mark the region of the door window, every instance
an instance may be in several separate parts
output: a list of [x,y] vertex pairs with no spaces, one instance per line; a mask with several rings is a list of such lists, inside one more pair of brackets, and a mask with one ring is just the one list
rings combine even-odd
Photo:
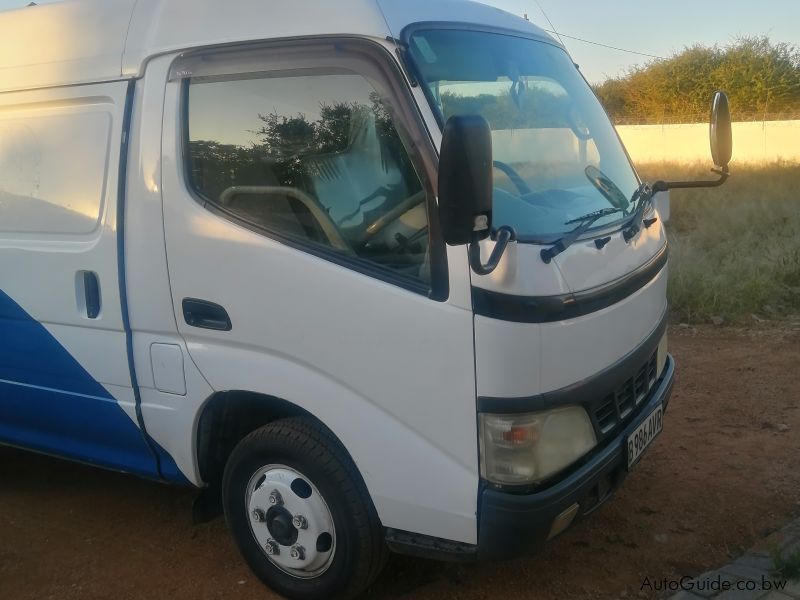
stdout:
[[425,189],[398,131],[390,103],[366,77],[344,68],[319,68],[190,77],[185,84],[187,108],[186,155],[189,181],[194,191],[218,211],[256,230],[303,247],[320,249],[426,283],[430,282],[428,218]]

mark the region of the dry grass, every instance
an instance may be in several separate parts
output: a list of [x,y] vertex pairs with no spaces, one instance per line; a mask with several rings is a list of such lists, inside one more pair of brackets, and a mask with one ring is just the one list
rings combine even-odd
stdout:
[[[671,192],[671,219],[668,228],[671,245],[670,280],[670,299],[674,313],[683,322],[704,322],[720,317],[731,324],[756,319],[783,319],[800,315],[800,164],[779,163],[762,166],[731,166],[732,176],[724,186],[715,189],[675,190]],[[675,164],[637,165],[641,176],[650,181],[657,179],[704,178],[709,175],[707,167]]]

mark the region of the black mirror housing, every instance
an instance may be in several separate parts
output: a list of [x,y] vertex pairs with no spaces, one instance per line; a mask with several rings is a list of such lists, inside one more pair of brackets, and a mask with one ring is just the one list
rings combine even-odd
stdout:
[[726,94],[721,91],[717,91],[714,96],[712,103],[712,107],[710,123],[710,146],[714,165],[720,168],[726,168],[731,160],[732,154],[732,131],[731,118],[728,99]]
[[478,115],[456,115],[449,119],[444,128],[440,154],[438,182],[438,195],[440,223],[444,239],[448,245],[462,245],[486,238],[490,235],[492,220],[493,168],[491,130],[487,120]]
[[718,91],[713,95],[709,133],[712,158],[715,166],[711,171],[719,176],[716,180],[704,181],[656,181],[652,186],[651,192],[654,193],[666,191],[670,189],[705,188],[717,187],[723,184],[730,176],[729,165],[732,155],[732,126],[728,98],[724,91]]

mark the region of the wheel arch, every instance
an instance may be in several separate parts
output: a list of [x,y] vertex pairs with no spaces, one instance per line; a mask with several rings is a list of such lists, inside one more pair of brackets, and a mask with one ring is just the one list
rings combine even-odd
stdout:
[[277,420],[290,417],[306,417],[325,426],[322,422],[308,411],[293,403],[278,397],[260,393],[242,390],[230,390],[213,394],[205,403],[200,412],[197,422],[195,449],[200,477],[208,485],[214,487],[221,481],[224,468],[230,454],[239,441],[255,430]]

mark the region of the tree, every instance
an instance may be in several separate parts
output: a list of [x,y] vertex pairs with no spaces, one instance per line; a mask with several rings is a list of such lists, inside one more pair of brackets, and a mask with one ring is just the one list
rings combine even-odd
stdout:
[[486,118],[493,130],[525,129],[569,126],[567,118],[569,106],[566,96],[555,94],[547,90],[534,87],[530,89],[526,87],[516,99],[509,93],[499,95],[483,94],[465,96],[448,90],[440,95],[445,116],[456,114],[479,114]]
[[369,98],[370,104],[351,102],[319,103],[319,118],[311,120],[303,113],[288,115],[275,112],[257,115],[262,125],[252,133],[258,138],[249,146],[223,144],[206,140],[194,140],[190,142],[190,160],[194,180],[202,183],[202,188],[215,198],[231,185],[274,185],[294,187],[313,193],[315,177],[339,177],[337,162],[331,159],[334,155],[347,152],[361,143],[368,142],[373,134],[379,139],[376,150],[380,152],[384,170],[398,170],[408,189],[416,189],[419,185],[413,166],[394,125],[390,109],[379,95],[373,92]]
[[800,52],[793,46],[783,43],[771,43],[767,37],[744,37],[723,48],[697,45],[688,47],[666,60],[657,60],[632,69],[622,77],[610,79],[594,88],[613,120],[620,122],[654,123],[667,122],[695,122],[705,120],[713,92],[719,89],[728,91],[734,119],[760,118],[779,113],[800,113]]

